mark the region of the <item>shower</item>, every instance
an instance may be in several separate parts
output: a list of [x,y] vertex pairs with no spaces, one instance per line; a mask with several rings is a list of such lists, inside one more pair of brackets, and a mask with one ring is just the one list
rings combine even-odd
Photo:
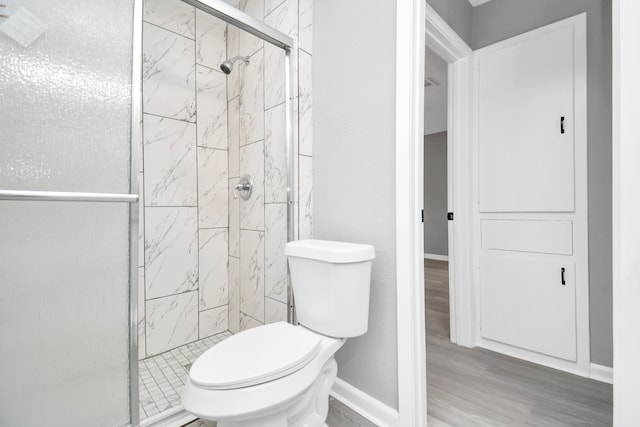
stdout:
[[[298,97],[311,101],[311,54],[302,53],[304,72],[298,84],[297,40],[265,23],[267,13],[251,9],[256,2],[241,2],[243,11],[221,0],[169,0],[162,2],[88,0],[82,13],[73,11],[71,0],[61,0],[72,23],[98,22],[113,15],[114,33],[78,38],[76,26],[61,22],[47,0],[28,1],[29,11],[8,5],[5,13],[16,25],[32,15],[47,23],[46,34],[27,48],[7,37],[0,38],[0,56],[12,63],[0,70],[0,90],[9,102],[0,104],[0,113],[17,124],[26,117],[40,117],[27,125],[15,126],[0,134],[0,295],[0,359],[13,369],[2,371],[0,386],[0,425],[84,426],[149,425],[171,416],[171,422],[194,417],[182,413],[181,394],[192,361],[220,341],[251,327],[288,320],[290,308],[285,244],[311,230],[311,139],[298,154],[298,134],[310,135],[311,116],[310,101],[305,123],[299,126]],[[269,16],[307,17],[302,45],[311,53],[311,1],[304,7],[292,0],[273,2]],[[251,199],[233,198],[232,190],[246,172],[256,182]],[[50,61],[83,65],[66,76],[50,75]],[[25,67],[42,74],[41,79],[21,79]],[[55,99],[48,96],[60,81],[73,90],[55,92]],[[94,84],[106,61],[113,72]],[[236,63],[243,72],[227,77]],[[49,414],[45,420],[33,406]],[[29,164],[18,172],[11,166]],[[123,96],[106,96],[115,90]],[[46,361],[36,358],[46,351]]]
[[[256,23],[240,10],[227,8],[219,1],[210,1],[223,9],[214,14],[197,0],[184,0],[185,4],[196,6],[195,19],[177,35],[174,27],[181,19],[179,14],[156,19],[157,7],[143,23],[144,83],[142,165],[138,172],[141,183],[139,223],[142,232],[138,269],[140,279],[138,313],[138,402],[134,402],[144,423],[181,410],[181,393],[192,362],[215,344],[250,327],[287,320],[289,313],[289,288],[284,244],[294,238],[294,194],[287,190],[295,178],[294,147],[292,87],[287,86],[297,73],[288,57],[294,44],[294,39],[265,24]],[[247,200],[240,197],[245,191],[244,174],[253,178],[253,196]],[[273,13],[285,13],[296,2],[282,2]]]
[[250,57],[248,56],[245,57],[241,56],[236,56],[232,58],[231,59],[224,62],[220,65],[220,69],[226,74],[228,75],[232,72],[233,68],[233,64],[238,61],[240,61],[248,63],[250,62]]

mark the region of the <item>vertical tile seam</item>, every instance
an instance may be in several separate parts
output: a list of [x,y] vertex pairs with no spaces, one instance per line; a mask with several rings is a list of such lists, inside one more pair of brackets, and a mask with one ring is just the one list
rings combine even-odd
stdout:
[[[263,163],[262,192],[263,196],[263,202],[262,209],[264,234],[263,241],[262,266],[262,295],[263,319],[262,324],[266,324],[266,257],[266,231],[267,227],[266,222],[266,186],[267,164],[266,158],[267,148],[267,127],[266,100],[266,77],[265,73],[266,51],[266,41],[263,41],[263,47],[261,71],[262,77],[262,104],[263,126],[263,151],[262,161]],[[263,9],[263,23],[266,22],[266,10]],[[263,5],[266,9],[266,4]],[[257,280],[260,280],[259,275]]]
[[202,285],[200,275],[200,188],[200,172],[198,150],[199,137],[198,124],[198,83],[197,60],[197,51],[198,45],[197,40],[198,36],[197,25],[197,12],[194,6],[194,37],[193,41],[194,45],[194,82],[195,122],[196,143],[195,152],[196,160],[195,164],[196,172],[196,202],[197,206],[196,210],[197,250],[197,265],[198,285],[197,287],[198,295],[196,303],[197,307],[196,332],[196,337],[200,339],[200,312],[201,290]]
[[[231,228],[232,224],[231,217],[231,209],[232,179],[230,172],[231,158],[230,160],[232,142],[230,136],[231,110],[230,105],[231,99],[229,99],[230,92],[229,89],[229,78],[225,74],[225,96],[227,120],[227,180],[227,192],[226,196],[227,200],[227,280],[227,330],[231,322],[231,306],[230,301],[231,289],[231,273],[230,269],[231,247]],[[225,31],[224,58],[228,60],[229,46],[229,36],[230,24],[227,22]],[[237,155],[239,160],[239,146]]]
[[[146,250],[146,210],[145,177],[145,165],[144,161],[145,145],[145,99],[144,95],[145,91],[145,77],[142,69],[140,79],[141,88],[140,92],[141,100],[141,133],[140,164],[138,165],[142,170],[142,186],[139,185],[142,200],[138,208],[141,210],[140,217],[142,220],[142,226],[139,224],[139,230],[138,243],[140,246],[140,234],[142,237],[142,261],[143,275],[144,279],[142,284],[143,290],[144,322],[144,349],[143,360],[147,357],[148,352],[147,347],[147,309],[146,305],[147,299],[147,291],[146,287],[147,273]],[[144,25],[141,25],[142,38],[142,63],[144,61],[144,46],[145,34]],[[143,63],[139,66],[143,68]],[[138,281],[138,287],[141,285]],[[141,292],[138,289],[138,294]]]

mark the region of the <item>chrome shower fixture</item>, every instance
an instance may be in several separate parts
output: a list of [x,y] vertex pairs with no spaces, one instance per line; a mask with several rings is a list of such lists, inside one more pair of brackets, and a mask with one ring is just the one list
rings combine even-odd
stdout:
[[232,58],[231,59],[224,62],[220,65],[220,69],[227,75],[231,73],[233,69],[233,64],[238,61],[240,61],[248,63],[250,62],[250,58],[249,56],[243,57],[245,56],[236,56]]

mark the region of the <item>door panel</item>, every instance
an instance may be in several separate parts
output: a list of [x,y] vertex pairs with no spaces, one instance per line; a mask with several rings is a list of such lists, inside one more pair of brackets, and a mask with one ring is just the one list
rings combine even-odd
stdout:
[[[0,200],[0,426],[120,426],[130,423],[129,332],[129,272],[130,232],[128,203],[49,201],[45,202]],[[132,101],[132,34],[134,2],[126,0],[77,2],[69,0],[19,0],[6,3],[1,13],[10,16],[0,20],[5,30],[8,23],[39,37],[22,44],[0,32],[0,112],[4,125],[0,137],[0,190],[43,191],[49,199],[52,192],[130,193]]]
[[[521,258],[505,255],[488,254],[481,257],[481,328],[483,338],[489,339],[571,361],[576,361],[576,314],[575,291],[575,264],[571,262],[551,261],[533,257]],[[562,284],[563,268],[565,285]]]
[[575,208],[574,183],[574,144],[573,117],[574,81],[573,28],[563,27],[517,44],[485,53],[478,65],[479,113],[478,121],[480,189],[480,212],[572,212]]
[[573,255],[573,226],[572,221],[552,220],[508,220],[486,219],[481,221],[481,248],[489,249],[562,255]]
[[0,343],[0,426],[113,426],[125,424],[129,418],[128,297],[128,206],[120,204],[49,202],[0,202]]

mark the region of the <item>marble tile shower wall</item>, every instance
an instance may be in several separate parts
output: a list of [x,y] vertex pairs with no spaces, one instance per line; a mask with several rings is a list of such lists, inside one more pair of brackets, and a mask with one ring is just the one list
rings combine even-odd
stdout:
[[[179,0],[145,0],[143,32],[143,154],[140,166],[141,222],[139,278],[139,358],[145,358],[196,340],[228,330],[235,332],[261,324],[286,319],[286,259],[283,254],[286,240],[286,200],[284,52]],[[300,238],[311,237],[311,155],[311,42],[312,0],[242,0],[239,7],[252,16],[298,39],[298,86],[294,91],[294,132],[299,138],[295,147],[296,195],[296,232]],[[231,189],[241,175],[249,173],[254,181],[254,193],[248,201],[234,198]],[[219,71],[219,63],[236,55],[251,56],[248,64],[236,63],[233,73],[227,77]]]

